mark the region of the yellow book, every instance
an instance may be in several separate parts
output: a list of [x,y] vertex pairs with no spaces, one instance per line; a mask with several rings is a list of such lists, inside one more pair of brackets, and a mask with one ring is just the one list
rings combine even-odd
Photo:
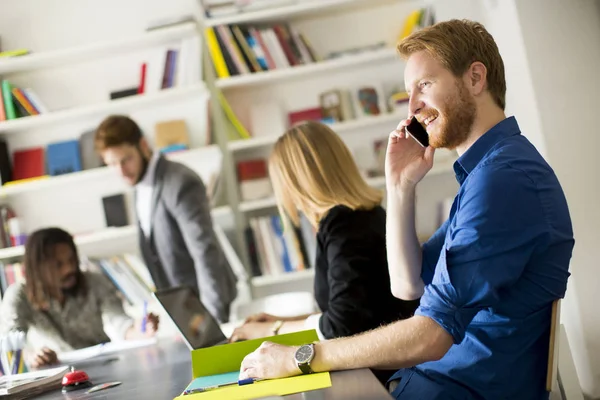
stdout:
[[12,181],[7,182],[2,186],[7,187],[18,185],[35,181],[48,179],[52,177],[49,175],[43,175],[36,177],[28,178]]
[[230,76],[229,72],[219,45],[216,36],[214,29],[211,27],[206,27],[205,30],[205,34],[208,47],[210,55],[218,77],[221,78],[225,78]]
[[246,139],[251,138],[251,135],[245,127],[237,117],[228,102],[224,96],[221,91],[217,91],[218,93],[218,98],[221,105],[227,117],[233,125],[239,134],[241,138]]
[[12,57],[25,55],[29,53],[29,50],[27,49],[18,49],[16,50],[12,50],[0,52],[0,57]]
[[423,11],[421,8],[410,13],[405,22],[404,27],[399,37],[399,41],[407,37],[414,31],[415,27],[417,27],[419,22],[421,18],[421,15]]

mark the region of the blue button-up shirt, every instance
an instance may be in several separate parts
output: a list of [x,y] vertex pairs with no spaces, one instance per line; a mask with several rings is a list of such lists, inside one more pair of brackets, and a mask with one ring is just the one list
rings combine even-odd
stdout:
[[393,395],[401,399],[547,399],[549,394],[545,391],[552,301],[564,297],[569,274],[568,268],[574,243],[571,221],[565,197],[554,172],[530,142],[521,134],[516,120],[512,117],[501,121],[475,142],[453,165],[460,186],[448,219],[423,247],[422,279],[427,286],[416,314],[433,319],[452,336],[454,344],[442,359],[398,371],[392,379],[402,378]]

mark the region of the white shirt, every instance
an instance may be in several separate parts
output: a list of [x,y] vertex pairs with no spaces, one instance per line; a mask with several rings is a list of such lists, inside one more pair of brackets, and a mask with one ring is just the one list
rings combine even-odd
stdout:
[[156,166],[160,156],[160,152],[155,152],[152,156],[150,160],[145,174],[141,181],[135,185],[136,195],[136,211],[138,220],[141,228],[145,236],[148,237],[150,233],[152,212],[152,200]]

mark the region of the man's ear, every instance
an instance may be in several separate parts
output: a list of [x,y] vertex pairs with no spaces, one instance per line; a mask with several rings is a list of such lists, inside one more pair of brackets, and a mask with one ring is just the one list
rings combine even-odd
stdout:
[[487,67],[482,63],[478,61],[473,62],[467,71],[465,76],[466,80],[467,86],[473,95],[479,95],[486,89],[487,85]]
[[143,155],[148,158],[150,158],[152,151],[146,137],[143,136],[140,140],[139,145]]

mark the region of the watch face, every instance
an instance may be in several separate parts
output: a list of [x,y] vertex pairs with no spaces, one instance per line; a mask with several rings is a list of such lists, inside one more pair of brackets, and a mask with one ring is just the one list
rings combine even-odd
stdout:
[[302,346],[297,350],[295,358],[298,363],[305,363],[311,361],[313,354],[313,350],[312,346],[311,346],[306,345]]

